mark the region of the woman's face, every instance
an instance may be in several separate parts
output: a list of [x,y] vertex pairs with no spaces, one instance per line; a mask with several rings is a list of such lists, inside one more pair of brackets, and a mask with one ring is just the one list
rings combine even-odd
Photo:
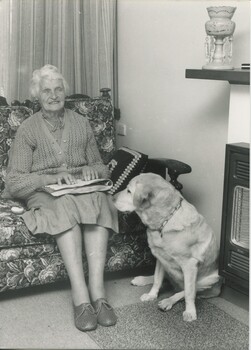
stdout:
[[49,113],[61,111],[64,107],[65,99],[65,90],[63,85],[63,81],[60,79],[54,79],[44,78],[40,81],[40,85],[39,100],[44,111]]

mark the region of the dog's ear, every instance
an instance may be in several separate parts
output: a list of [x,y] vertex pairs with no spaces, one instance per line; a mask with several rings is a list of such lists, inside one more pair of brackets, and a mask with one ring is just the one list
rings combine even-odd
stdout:
[[139,183],[139,184],[136,185],[136,189],[133,198],[133,203],[137,209],[145,209],[149,207],[150,205],[150,199],[152,198],[153,192],[153,188],[149,185],[144,185]]
[[170,183],[166,182],[163,186],[156,186],[155,195],[153,196],[152,203],[153,205],[157,205],[159,207],[164,207],[169,208],[167,207],[172,207],[177,203],[179,202],[181,196],[180,194]]

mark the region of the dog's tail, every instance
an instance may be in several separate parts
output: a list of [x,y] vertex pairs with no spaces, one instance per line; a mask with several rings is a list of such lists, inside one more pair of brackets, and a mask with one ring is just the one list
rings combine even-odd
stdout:
[[197,292],[198,291],[202,291],[208,289],[213,287],[211,286],[217,285],[215,284],[221,283],[221,278],[216,270],[209,275],[198,279],[196,285]]

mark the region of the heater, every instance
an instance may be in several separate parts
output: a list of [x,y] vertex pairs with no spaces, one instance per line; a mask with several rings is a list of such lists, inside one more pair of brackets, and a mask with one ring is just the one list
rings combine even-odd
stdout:
[[220,256],[219,273],[225,280],[225,284],[248,295],[249,285],[249,144],[243,143],[226,144],[225,168],[224,181],[223,203],[222,218],[221,237]]

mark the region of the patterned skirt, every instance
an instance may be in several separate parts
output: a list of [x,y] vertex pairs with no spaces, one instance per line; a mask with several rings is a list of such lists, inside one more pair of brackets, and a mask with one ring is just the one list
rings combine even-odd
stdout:
[[75,195],[69,194],[58,197],[54,197],[48,193],[42,192],[34,192],[27,201],[28,210],[22,216],[29,230],[34,234],[46,233],[52,235],[56,235],[64,232],[72,228],[77,224],[95,224],[106,228],[118,233],[118,218],[117,211],[112,202],[112,197],[102,192],[97,192],[86,194],[81,194]]

